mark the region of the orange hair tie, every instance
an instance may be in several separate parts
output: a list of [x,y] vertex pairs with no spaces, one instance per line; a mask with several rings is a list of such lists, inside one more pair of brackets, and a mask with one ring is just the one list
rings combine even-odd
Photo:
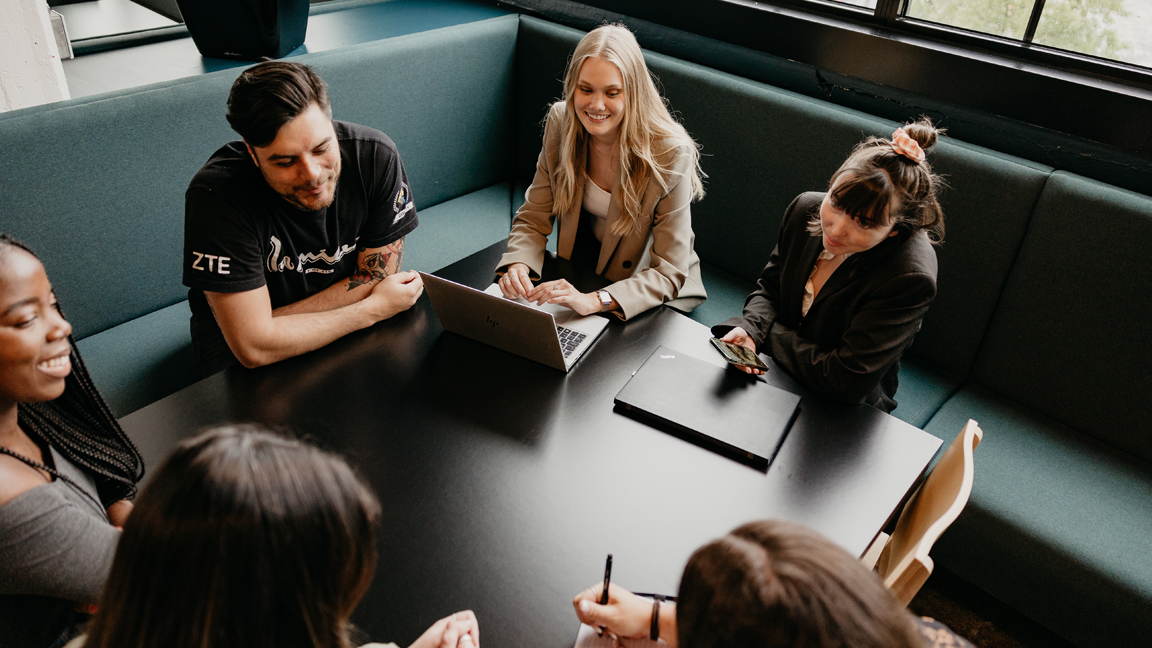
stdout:
[[903,128],[899,128],[893,133],[892,140],[893,149],[899,154],[917,163],[923,162],[925,158],[925,153],[917,141],[907,134]]

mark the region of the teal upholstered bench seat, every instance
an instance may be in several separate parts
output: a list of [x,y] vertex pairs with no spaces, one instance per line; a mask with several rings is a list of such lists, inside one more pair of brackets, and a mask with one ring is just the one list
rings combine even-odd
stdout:
[[909,350],[902,358],[898,376],[897,407],[891,414],[912,425],[923,428],[950,398],[960,390],[965,381],[960,377],[916,356]]
[[179,390],[201,378],[195,353],[192,347],[189,326],[190,310],[186,299],[177,303],[79,340],[77,344],[94,382],[116,416],[120,417]]
[[1058,171],[1046,181],[982,342],[967,385],[932,418],[925,430],[950,440],[969,418],[977,420],[986,433],[976,455],[975,483],[969,506],[936,546],[935,560],[1080,646],[1147,646],[1152,635],[1152,422],[1152,339],[1143,333],[1152,317],[1152,270],[1145,251],[1152,245],[1152,198]]
[[704,302],[690,313],[690,317],[698,322],[710,327],[741,313],[746,298],[755,287],[755,283],[744,279],[725,271],[706,261],[701,261],[701,275],[708,297]]
[[511,209],[511,191],[509,183],[500,183],[419,211],[419,227],[406,237],[402,269],[432,272],[508,237]]
[[1148,646],[1152,587],[1152,465],[1116,450],[1080,432],[977,386],[966,386],[934,416],[925,429],[948,443],[971,417],[986,431],[976,454],[976,477],[968,508],[933,548],[934,560],[1081,646]]

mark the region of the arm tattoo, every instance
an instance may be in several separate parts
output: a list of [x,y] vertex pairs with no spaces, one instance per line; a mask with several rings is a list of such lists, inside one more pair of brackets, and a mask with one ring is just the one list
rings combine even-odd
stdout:
[[395,243],[385,247],[383,251],[370,254],[365,256],[357,272],[350,277],[347,290],[351,291],[358,287],[371,284],[380,281],[390,274],[387,267],[390,260],[395,256],[398,268],[403,252],[403,238]]
[[404,238],[397,241],[391,246],[395,252],[396,258],[396,267],[398,271],[401,266],[405,242]]

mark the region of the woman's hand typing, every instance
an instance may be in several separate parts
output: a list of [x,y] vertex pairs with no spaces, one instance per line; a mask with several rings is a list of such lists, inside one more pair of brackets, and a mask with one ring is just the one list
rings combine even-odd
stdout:
[[581,315],[588,315],[603,310],[603,305],[595,293],[580,293],[568,280],[561,279],[541,284],[529,293],[525,299],[538,305],[549,304],[557,304],[567,307]]
[[498,282],[504,296],[509,299],[527,298],[533,290],[529,267],[523,263],[513,263],[507,267],[505,273]]

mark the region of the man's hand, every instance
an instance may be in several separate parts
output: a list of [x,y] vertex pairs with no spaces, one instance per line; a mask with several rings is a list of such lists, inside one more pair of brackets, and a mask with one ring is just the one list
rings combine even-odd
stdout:
[[435,623],[412,644],[410,648],[479,648],[479,635],[478,622],[472,610],[466,610],[444,618]]
[[362,302],[375,321],[386,319],[411,307],[417,300],[423,292],[423,283],[419,273],[415,271],[409,271],[392,274],[377,282],[372,288],[371,294]]
[[[725,335],[721,339],[721,341],[729,342],[746,348],[755,353],[757,353],[756,344],[744,329],[740,327],[734,327]],[[762,375],[764,372],[753,367],[741,367],[737,366],[736,368],[753,375]]]

